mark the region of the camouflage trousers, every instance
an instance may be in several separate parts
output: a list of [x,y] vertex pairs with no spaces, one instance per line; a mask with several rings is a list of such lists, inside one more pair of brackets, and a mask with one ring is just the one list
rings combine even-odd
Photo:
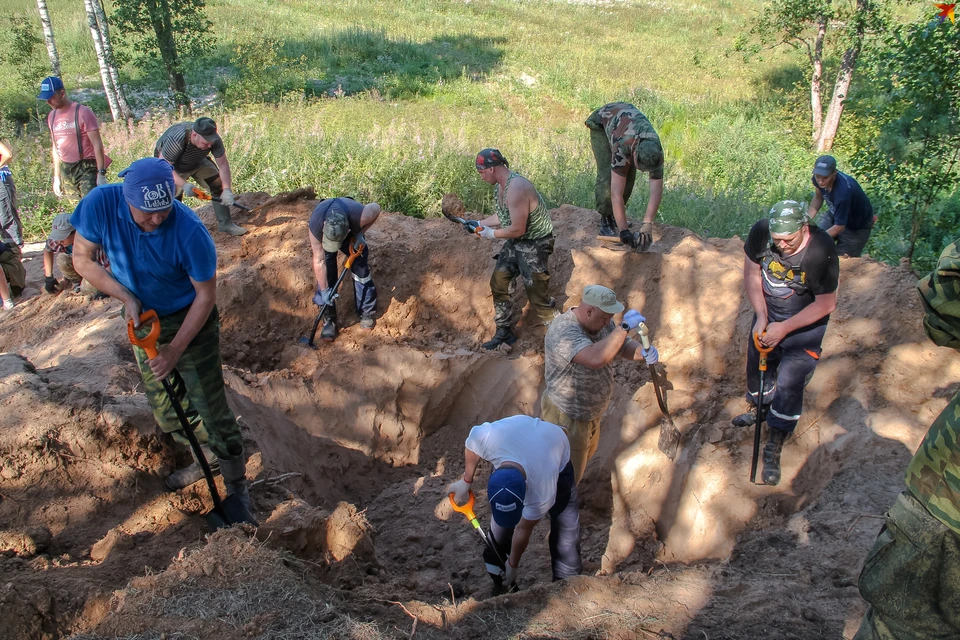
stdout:
[[[590,130],[591,144],[597,167],[597,175],[595,185],[595,199],[597,211],[602,218],[614,218],[611,196],[611,172],[612,152],[608,137],[598,116],[599,108],[586,121],[587,126]],[[634,187],[637,174],[636,168],[632,163],[628,170],[623,195],[625,209]]]
[[70,163],[61,161],[60,166],[61,183],[64,194],[70,197],[76,197],[83,198],[96,187],[97,171],[96,159],[83,159],[77,162]]
[[55,264],[65,279],[68,280],[71,287],[80,286],[80,293],[87,296],[94,296],[100,292],[76,271],[73,265],[72,259],[72,255],[65,252],[55,254]]
[[12,297],[17,297],[21,295],[25,286],[26,272],[21,260],[21,248],[15,244],[7,243],[7,249],[0,254],[0,267],[10,287]]
[[498,328],[511,328],[513,321],[513,304],[509,286],[518,275],[522,278],[529,302],[535,309],[540,319],[547,323],[555,317],[555,305],[549,294],[549,284],[550,276],[548,264],[549,258],[554,249],[554,237],[551,235],[535,240],[508,239],[501,248],[490,283],[494,304],[495,323]]
[[854,640],[928,640],[960,637],[960,537],[929,513],[909,491],[903,491],[886,515],[886,523],[868,555],[859,579],[859,589],[862,597],[871,605]]
[[[235,416],[227,404],[219,346],[219,313],[215,306],[202,328],[181,356],[176,366],[183,384],[174,383],[174,391],[200,443],[208,445],[218,458],[225,460],[237,459],[243,453],[243,442]],[[189,444],[175,411],[160,380],[156,378],[149,366],[146,352],[138,347],[133,348],[143,378],[148,399],[156,420],[162,431],[170,434],[178,443]],[[178,332],[188,312],[188,308],[160,318],[161,330],[158,346],[170,343]]]

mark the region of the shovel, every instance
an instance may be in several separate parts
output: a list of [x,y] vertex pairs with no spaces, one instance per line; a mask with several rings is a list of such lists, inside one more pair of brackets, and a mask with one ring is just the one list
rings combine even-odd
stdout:
[[[340,284],[351,267],[356,258],[359,257],[365,247],[362,243],[358,245],[349,247],[350,253],[344,263],[343,268],[332,288],[333,292],[331,298],[331,303],[335,301],[339,296],[338,292]],[[309,338],[302,336],[298,342],[306,344],[316,351],[318,348],[314,341],[316,333],[325,311],[328,305],[324,304],[320,308],[316,318],[313,324]]]
[[479,233],[483,228],[477,220],[468,220],[458,217],[453,216],[442,210],[444,217],[452,221],[462,225],[472,233],[479,235]]
[[[506,562],[496,548],[492,541],[486,534],[473,510],[475,503],[475,496],[471,489],[469,492],[469,498],[466,504],[462,505],[458,505],[455,500],[453,492],[448,495],[450,503],[454,511],[462,513],[478,533],[483,541],[485,546],[496,556],[501,565],[506,566]],[[519,591],[518,587],[514,584],[507,588],[505,592]]]
[[[174,369],[167,378],[160,379],[162,384],[178,417],[195,457],[202,469],[213,503],[213,509],[203,516],[212,531],[239,523],[248,523],[258,527],[258,522],[242,502],[237,494],[232,494],[221,500],[213,478],[213,474],[189,421],[178,399],[175,387],[187,389],[179,373]],[[132,319],[128,321],[128,336],[132,344],[144,349],[150,359],[157,358],[158,352],[156,345],[161,329],[158,315],[153,309],[142,314],[139,319],[141,326],[152,323],[149,333],[142,338],[137,336]]]
[[[663,391],[663,382],[655,364],[648,365],[658,404],[662,414],[658,448],[671,460],[675,459],[681,435],[676,427],[668,409],[665,395]],[[641,322],[638,329],[638,333],[644,349],[648,349],[650,345],[649,336],[649,329]]]
[[750,477],[751,484],[756,484],[756,474],[759,456],[761,435],[762,411],[762,404],[764,392],[764,374],[768,368],[767,359],[768,354],[773,350],[773,347],[765,348],[760,341],[760,337],[755,331],[753,335],[754,345],[759,353],[759,384],[756,410],[757,416],[755,428]]
[[[213,197],[203,191],[198,189],[194,189],[193,194],[195,198],[205,201],[209,201],[222,204],[220,197]],[[233,206],[244,211],[253,211],[251,208],[236,202],[231,206]]]

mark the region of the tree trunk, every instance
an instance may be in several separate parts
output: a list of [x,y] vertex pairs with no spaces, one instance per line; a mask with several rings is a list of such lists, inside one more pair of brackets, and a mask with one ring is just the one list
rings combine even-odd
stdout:
[[811,58],[813,72],[811,79],[811,108],[813,129],[812,138],[815,142],[821,134],[823,122],[823,113],[821,93],[822,89],[822,81],[823,63],[822,58],[827,26],[827,16],[820,16],[817,23],[817,34]]
[[93,0],[84,0],[85,10],[97,58],[102,83],[114,122],[123,119],[116,93],[116,89],[110,74],[104,50],[102,36],[93,6]]
[[108,22],[104,11],[101,0],[91,0],[92,7],[96,17],[102,40],[104,55],[111,80],[115,90],[120,112],[125,121],[131,119],[135,116],[126,98],[114,60]]
[[[863,42],[866,21],[862,15],[855,16],[857,23],[851,45],[843,54],[825,120],[817,142],[817,152],[831,151],[839,125],[844,105],[852,79],[853,73]],[[868,0],[857,0],[856,14],[862,14],[870,9]]]
[[59,77],[61,75],[59,55],[56,46],[51,21],[47,7],[46,0],[37,0],[37,4],[40,16],[41,25],[51,67],[52,75]]
[[168,0],[147,0],[148,11],[161,55],[162,61],[168,77],[168,86],[173,91],[174,104],[178,111],[188,114],[192,113],[189,97],[187,96],[185,80],[181,71],[174,39]]

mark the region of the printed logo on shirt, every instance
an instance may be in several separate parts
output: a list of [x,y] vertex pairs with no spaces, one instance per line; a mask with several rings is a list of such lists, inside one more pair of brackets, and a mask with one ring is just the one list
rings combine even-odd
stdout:
[[76,126],[74,120],[61,119],[54,122],[54,129],[57,131],[64,131],[68,130],[72,132],[75,130]]
[[142,187],[144,203],[143,210],[156,210],[164,208],[171,204],[170,192],[166,184],[161,183],[155,185],[154,190],[146,186]]

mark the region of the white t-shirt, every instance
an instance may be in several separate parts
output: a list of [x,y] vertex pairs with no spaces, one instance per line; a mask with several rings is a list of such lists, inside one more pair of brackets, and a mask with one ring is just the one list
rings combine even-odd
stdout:
[[521,465],[526,475],[526,491],[522,516],[528,520],[537,521],[546,515],[555,502],[558,476],[571,459],[569,441],[565,433],[559,426],[525,415],[518,415],[473,427],[464,446],[485,460],[490,461],[496,469],[506,462],[512,462]]

